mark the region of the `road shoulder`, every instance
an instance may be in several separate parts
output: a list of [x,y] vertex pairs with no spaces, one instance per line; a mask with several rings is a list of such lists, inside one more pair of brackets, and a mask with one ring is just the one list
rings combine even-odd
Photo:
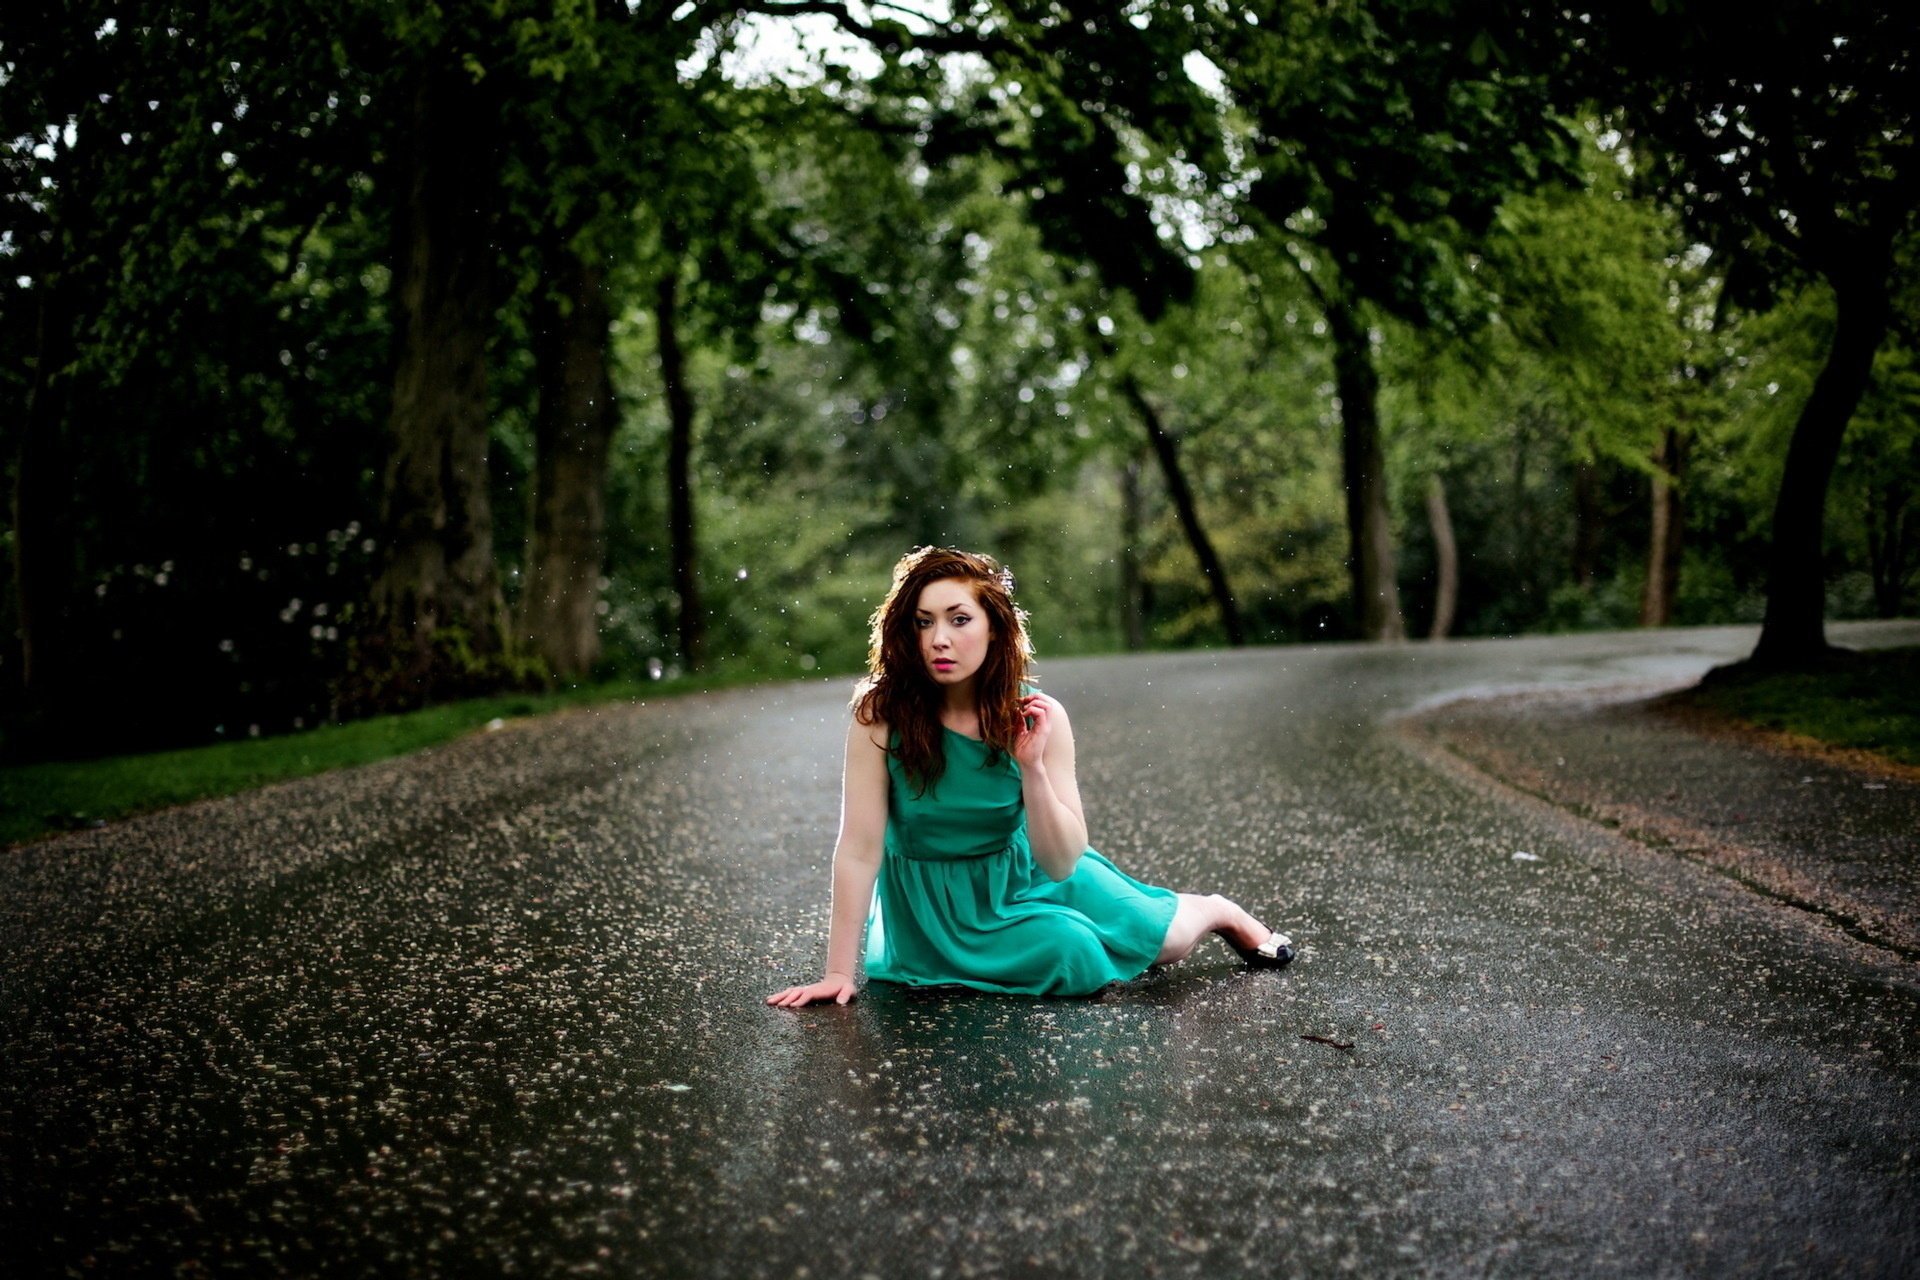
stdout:
[[1406,740],[1651,848],[1699,863],[1783,904],[1816,914],[1863,942],[1920,962],[1920,770],[1768,731],[1749,730],[1663,699],[1672,686],[1625,685],[1468,698],[1426,708],[1394,723]]

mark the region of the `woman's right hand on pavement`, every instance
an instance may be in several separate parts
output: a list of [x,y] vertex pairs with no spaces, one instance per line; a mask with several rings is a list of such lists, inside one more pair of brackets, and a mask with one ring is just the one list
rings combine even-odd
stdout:
[[795,1008],[812,1003],[832,1000],[843,1006],[853,1000],[858,992],[854,980],[838,974],[829,974],[820,981],[812,984],[790,987],[766,998],[765,1003],[778,1007]]

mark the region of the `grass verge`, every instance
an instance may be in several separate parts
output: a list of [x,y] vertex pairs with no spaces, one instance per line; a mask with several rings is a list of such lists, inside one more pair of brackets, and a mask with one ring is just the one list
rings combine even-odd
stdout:
[[391,758],[456,738],[498,719],[520,718],[581,705],[646,700],[796,677],[792,674],[742,670],[663,681],[629,679],[538,694],[497,695],[273,737],[232,741],[175,750],[81,761],[58,761],[0,767],[0,847],[16,845],[62,831],[96,827],[114,819],[245,790],[280,781]]
[[1801,672],[1732,671],[1673,697],[1673,705],[1705,711],[1752,727],[1808,739],[1827,746],[1870,753],[1909,767],[1920,767],[1920,646],[1851,652],[1825,669]]

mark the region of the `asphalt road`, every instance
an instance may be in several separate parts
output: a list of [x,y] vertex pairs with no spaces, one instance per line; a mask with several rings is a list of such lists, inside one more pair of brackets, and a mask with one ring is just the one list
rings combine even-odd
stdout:
[[[1304,955],[1282,974],[1243,972],[1222,945],[1089,1002],[911,994],[875,983],[850,1008],[768,1009],[765,993],[816,974],[824,939],[846,683],[807,683],[547,717],[390,762],[151,816],[0,855],[0,1254],[6,1274],[911,1276],[1913,1274],[1920,1264],[1919,966],[1819,916],[1429,758],[1389,725],[1393,716],[1465,690],[1686,679],[1751,647],[1750,628],[1375,648],[1342,646],[1044,662],[1040,680],[1073,714],[1092,843],[1135,876],[1188,891],[1228,893],[1294,935]],[[1873,644],[1920,640],[1910,625],[1834,632]]]

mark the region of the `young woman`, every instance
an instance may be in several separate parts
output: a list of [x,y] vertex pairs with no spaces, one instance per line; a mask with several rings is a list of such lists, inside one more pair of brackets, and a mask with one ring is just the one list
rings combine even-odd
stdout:
[[870,674],[856,690],[847,741],[841,826],[833,860],[832,904],[825,972],[820,982],[786,988],[765,1001],[780,1008],[854,999],[855,961],[864,925],[867,977],[911,985],[962,985],[992,992],[1067,996],[1086,995],[1187,955],[1208,933],[1216,933],[1252,967],[1279,968],[1294,958],[1291,942],[1224,897],[1179,893],[1133,880],[1089,845],[1074,773],[1074,740],[1065,707],[1024,681],[1032,655],[1024,611],[1013,604],[1011,576],[989,556],[921,546],[895,564],[890,592],[871,618]]

